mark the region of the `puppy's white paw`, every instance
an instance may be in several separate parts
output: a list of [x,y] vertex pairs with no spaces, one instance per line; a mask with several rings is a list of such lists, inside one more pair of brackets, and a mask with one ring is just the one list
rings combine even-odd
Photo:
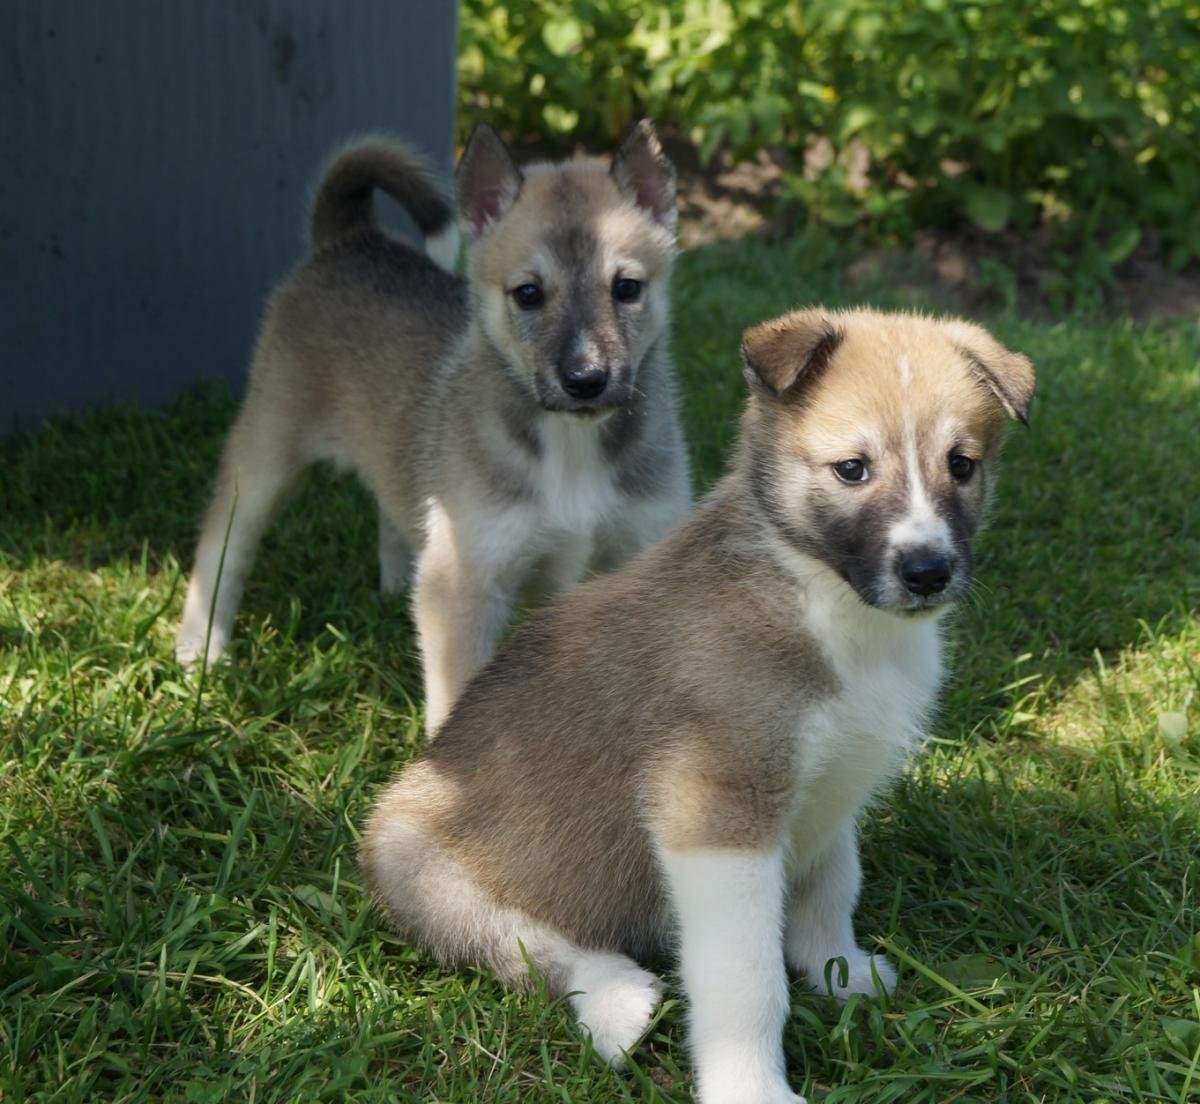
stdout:
[[[873,997],[878,996],[878,989],[872,971],[872,965],[885,994],[891,994],[894,990],[897,979],[896,971],[887,958],[881,955],[872,956],[856,946],[851,952],[842,952],[848,966],[844,985],[840,984],[842,977],[840,963],[833,961],[828,968],[832,995],[842,1003],[855,993]],[[826,969],[823,963],[819,973],[809,972],[809,980],[818,991],[824,993],[830,992],[826,983]]]
[[181,629],[176,639],[175,656],[180,665],[189,670],[199,667],[205,653],[206,636],[208,636],[208,662],[210,666],[222,658],[228,645],[228,638],[214,629],[209,637],[204,626],[198,632],[185,627]]
[[571,987],[577,991],[569,998],[581,1027],[590,1035],[595,1052],[609,1064],[618,1065],[646,1032],[661,997],[662,982],[623,955],[594,954],[589,956],[573,973]]

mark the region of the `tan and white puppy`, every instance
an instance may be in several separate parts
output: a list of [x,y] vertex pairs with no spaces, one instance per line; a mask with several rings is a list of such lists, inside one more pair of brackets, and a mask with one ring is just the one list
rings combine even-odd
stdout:
[[650,1022],[662,986],[642,964],[660,948],[675,948],[690,1010],[690,1040],[702,1104],[796,1104],[784,1068],[781,1033],[789,1009],[785,962],[821,988],[831,959],[844,958],[848,973],[830,972],[838,997],[892,987],[895,971],[857,945],[851,919],[861,884],[855,818],[920,738],[942,674],[939,617],[970,584],[971,544],[993,485],[1006,416],[1025,417],[1034,387],[1032,365],[972,324],[913,316],[817,310],[798,312],[747,331],[743,348],[751,395],[733,468],[676,532],[612,576],[583,585],[526,623],[466,690],[436,742],[385,791],[366,827],[361,857],[370,883],[401,931],[446,962],[484,965],[512,984],[526,980],[529,958],[555,993],[566,993],[600,1055],[615,1060],[636,1043]]
[[465,682],[491,655],[519,591],[528,584],[551,593],[577,581],[589,567],[613,566],[659,537],[689,509],[689,477],[668,350],[668,284],[675,251],[675,176],[649,122],[642,122],[608,164],[592,158],[518,168],[491,128],[477,127],[458,166],[458,204],[469,241],[463,280],[376,228],[372,216],[372,191],[382,189],[407,208],[427,237],[427,247],[447,262],[456,242],[451,204],[418,160],[393,141],[370,139],[335,158],[318,188],[312,215],[313,256],[277,289],[268,305],[242,410],[226,444],[213,499],[203,525],[176,646],[181,662],[218,658],[226,648],[254,550],[280,496],[309,462],[326,458],[357,471],[379,500],[381,586],[386,593],[403,588],[416,555],[414,607],[424,661],[428,728],[437,729]]

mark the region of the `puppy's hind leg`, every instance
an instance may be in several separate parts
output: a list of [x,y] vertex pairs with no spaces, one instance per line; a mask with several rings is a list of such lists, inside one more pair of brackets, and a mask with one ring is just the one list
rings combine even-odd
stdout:
[[530,985],[530,964],[544,980],[550,996],[566,996],[583,1030],[590,1036],[596,1053],[608,1063],[620,1064],[648,1029],[662,994],[662,982],[622,953],[583,949],[557,931],[491,898],[425,829],[415,805],[437,800],[417,768],[395,785],[371,817],[365,833],[361,860],[370,884],[403,933],[422,944],[446,965],[467,964],[489,968],[502,982],[518,988]]
[[[897,979],[895,970],[885,957],[871,955],[857,944],[853,929],[852,916],[861,885],[861,870],[854,823],[847,823],[833,842],[797,880],[792,890],[786,933],[786,952],[789,964],[821,992],[832,990],[832,995],[843,1002],[853,993],[876,995],[876,976],[885,992],[891,993]],[[829,966],[830,959],[845,959],[847,970],[843,985],[838,964]],[[827,965],[829,970],[829,986],[826,982]]]
[[590,1037],[596,1053],[605,1061],[613,1065],[619,1065],[647,1031],[664,990],[660,979],[640,967],[626,955],[613,952],[588,951],[568,945],[566,957],[569,963],[566,990],[570,993],[569,1000],[581,1027]]
[[198,663],[206,653],[209,663],[220,658],[228,645],[246,577],[262,535],[279,500],[305,462],[286,425],[251,405],[250,399],[231,431],[221,459],[216,488],[203,522],[176,643],[176,658],[187,667]]

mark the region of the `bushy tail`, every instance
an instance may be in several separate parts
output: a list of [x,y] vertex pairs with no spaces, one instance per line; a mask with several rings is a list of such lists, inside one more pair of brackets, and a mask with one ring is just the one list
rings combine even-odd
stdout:
[[420,157],[395,139],[384,136],[371,136],[355,142],[334,157],[321,177],[311,211],[311,238],[314,251],[319,251],[341,239],[375,225],[372,208],[372,195],[376,188],[382,189],[407,211],[425,236],[427,253],[442,267],[451,269],[457,253],[458,238],[452,201],[445,186]]

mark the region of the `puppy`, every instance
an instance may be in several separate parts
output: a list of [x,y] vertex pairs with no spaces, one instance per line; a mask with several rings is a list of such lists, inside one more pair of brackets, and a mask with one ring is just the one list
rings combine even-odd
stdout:
[[486,125],[475,129],[458,169],[458,205],[469,238],[464,281],[382,232],[372,220],[372,192],[379,187],[406,207],[443,263],[454,253],[453,213],[438,184],[405,148],[377,138],[336,157],[319,185],[311,217],[312,256],[274,293],[267,308],[243,408],[228,437],[212,501],[203,524],[175,651],[185,664],[224,653],[254,550],[280,496],[309,462],[324,458],[355,470],[378,497],[381,587],[386,593],[403,589],[416,556],[414,606],[424,663],[427,726],[436,730],[465,682],[491,655],[519,591],[529,583],[551,593],[575,583],[589,567],[615,566],[665,533],[689,508],[689,477],[668,350],[668,285],[675,249],[675,176],[648,120],[638,125],[609,165],[591,158],[517,169],[501,140]]
[[638,963],[665,946],[675,948],[690,1010],[690,1042],[703,1104],[796,1104],[784,1070],[781,1032],[789,1010],[785,962],[822,989],[831,959],[846,960],[828,974],[839,997],[894,985],[893,967],[857,946],[851,921],[861,882],[855,818],[919,739],[942,674],[939,620],[970,585],[973,540],[993,484],[1006,415],[1025,420],[1034,387],[1033,366],[972,324],[913,316],[817,310],[794,313],[747,331],[742,349],[751,392],[733,468],[678,530],[616,574],[582,586],[526,623],[464,693],[435,744],[392,783],[368,820],[361,859],[370,883],[401,931],[445,962],[484,965],[510,984],[524,981],[531,961],[554,993],[566,993],[600,1056],[617,1060],[648,1028],[661,983]]

